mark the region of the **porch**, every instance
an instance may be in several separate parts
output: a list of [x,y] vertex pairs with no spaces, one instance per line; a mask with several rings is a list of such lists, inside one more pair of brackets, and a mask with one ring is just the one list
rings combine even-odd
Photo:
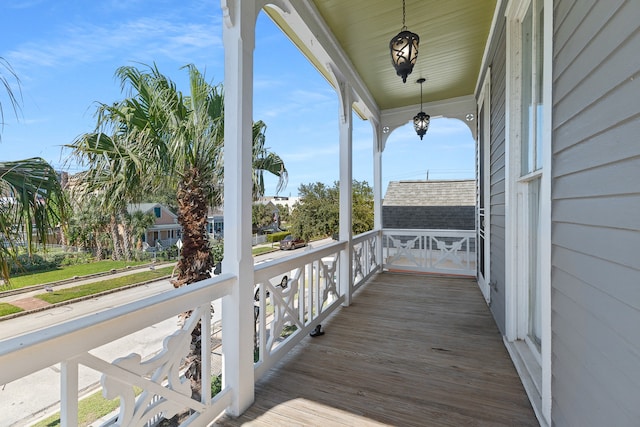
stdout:
[[[398,425],[450,424],[537,425],[536,418],[475,279],[465,275],[468,259],[475,259],[475,240],[460,231],[426,230],[403,231],[381,230],[304,251],[283,259],[253,266],[253,288],[230,273],[68,322],[3,341],[0,347],[0,364],[13,369],[0,371],[0,384],[5,384],[59,363],[62,426],[77,426],[78,401],[87,369],[99,374],[105,398],[121,397],[121,408],[105,425],[149,426],[188,409],[192,414],[184,425],[208,425],[222,414],[242,414],[240,418],[221,418],[220,425],[239,425],[251,419],[266,425],[299,424],[308,425],[380,423]],[[201,399],[194,400],[182,372],[184,358],[189,352],[192,331],[200,324],[203,336],[212,336],[222,322],[222,347],[213,352],[213,340],[202,340]],[[180,327],[169,326],[162,344],[143,345],[135,354],[102,354],[101,347],[135,333],[149,331],[189,310],[192,316]],[[394,273],[399,260],[411,261],[422,273]],[[222,390],[212,397],[210,380],[222,373]],[[308,336],[320,323],[327,333],[314,339]],[[459,275],[426,275],[445,267]],[[222,371],[218,367],[211,356],[222,358]],[[221,303],[221,309],[212,313],[211,306]],[[138,397],[132,387],[144,390]]]
[[221,417],[215,426],[239,426],[248,423],[257,426],[288,425],[447,425],[538,426],[537,421],[523,387],[503,343],[499,332],[474,279],[416,274],[378,273],[354,297],[353,303],[348,309],[340,310],[323,323],[325,334],[316,338],[307,337],[270,372],[256,384],[256,402],[240,418]]

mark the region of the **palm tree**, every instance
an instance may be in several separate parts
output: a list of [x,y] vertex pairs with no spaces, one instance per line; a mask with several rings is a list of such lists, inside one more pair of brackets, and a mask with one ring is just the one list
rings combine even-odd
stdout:
[[[188,97],[178,91],[174,82],[162,75],[154,64],[143,71],[131,66],[122,67],[115,71],[123,89],[129,88],[130,97],[112,105],[100,104],[98,111],[98,124],[96,132],[80,136],[71,146],[74,155],[82,159],[94,169],[87,177],[87,191],[101,190],[111,200],[129,196],[129,202],[136,202],[136,196],[155,191],[163,186],[174,185],[177,189],[178,220],[182,228],[181,256],[176,267],[177,277],[173,282],[175,288],[209,278],[214,265],[206,225],[208,206],[219,206],[222,202],[224,111],[224,98],[222,86],[209,84],[195,66],[188,65],[190,92]],[[283,160],[265,148],[264,123],[256,122],[253,128],[254,164],[257,168],[254,177],[254,195],[264,194],[263,170],[278,176],[280,189],[286,182],[287,174]],[[200,380],[200,326],[193,331],[189,373],[194,397],[199,400]]]
[[100,260],[104,259],[104,252],[109,246],[110,239],[109,226],[109,215],[106,215],[100,205],[100,201],[91,195],[82,197],[74,194],[69,198],[73,201],[72,214],[68,220],[66,232],[66,240],[70,245],[77,246],[91,250],[96,259]]
[[[20,80],[9,63],[2,57],[0,57],[0,85],[4,87],[4,93],[8,95],[9,102],[17,116],[19,109],[19,101],[16,97],[12,89],[10,79],[14,79],[19,90],[20,86]],[[0,130],[2,130],[4,123],[4,112],[1,101],[0,103]],[[0,133],[0,142],[1,140],[1,131]]]
[[[0,278],[6,282],[10,280],[9,260],[16,259],[18,242],[23,239],[30,255],[34,247],[34,237],[44,245],[47,241],[47,234],[58,224],[65,212],[65,198],[57,174],[51,166],[41,158],[32,158],[18,161],[0,161]],[[19,108],[18,100],[14,94],[8,79],[2,72],[3,68],[19,83],[17,76],[4,58],[0,57],[0,82],[8,95],[10,103],[16,113]],[[4,124],[4,116],[2,106],[0,102],[0,126]]]
[[79,174],[79,182],[77,190],[79,197],[90,196],[99,201],[99,205],[109,217],[109,226],[112,242],[114,259],[131,259],[131,240],[128,234],[129,230],[127,218],[128,214],[126,208],[128,203],[137,201],[148,188],[145,184],[148,180],[144,175],[145,164],[140,160],[126,139],[126,129],[114,129],[110,136],[106,133],[113,124],[104,114],[110,109],[118,110],[119,104],[113,106],[101,105],[98,111],[98,128],[95,132],[81,135],[69,147],[73,149],[72,156],[82,165],[89,166],[88,170]]
[[24,160],[5,162],[0,162],[0,229],[0,263],[1,277],[8,283],[9,273],[8,261],[17,255],[17,243],[22,242],[26,243],[27,250],[30,256],[37,241],[46,244],[49,232],[55,228],[64,213],[64,197],[56,173],[50,165],[41,158],[33,158]]
[[148,228],[155,224],[155,217],[153,213],[149,212],[145,213],[139,210],[130,213],[130,223],[131,227],[132,235],[135,241],[134,242],[136,249],[140,250],[142,249],[142,245],[146,231]]

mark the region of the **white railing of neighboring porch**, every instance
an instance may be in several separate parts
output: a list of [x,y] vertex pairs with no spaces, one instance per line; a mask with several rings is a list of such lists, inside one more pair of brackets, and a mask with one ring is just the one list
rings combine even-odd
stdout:
[[[0,384],[8,383],[60,363],[60,405],[62,426],[76,426],[78,422],[79,378],[80,365],[102,373],[101,385],[107,398],[121,397],[121,404],[115,425],[128,426],[144,426],[158,419],[158,413],[167,418],[186,409],[193,412],[185,425],[206,425],[227,409],[238,391],[226,386],[215,396],[211,396],[211,340],[202,340],[202,384],[200,401],[192,399],[189,381],[185,381],[182,365],[191,345],[191,333],[200,321],[203,336],[212,336],[211,306],[214,302],[230,297],[235,287],[243,285],[231,273],[222,275],[125,305],[3,341],[0,345]],[[346,292],[351,293],[381,268],[379,260],[380,232],[370,232],[353,238],[351,249],[344,241],[305,251],[292,257],[255,266],[254,274],[259,300],[255,305],[256,341],[260,359],[254,364],[255,380],[259,378],[321,322],[344,303]],[[138,353],[124,354],[112,361],[97,356],[95,350],[116,340],[180,315],[191,310],[191,317],[164,339],[163,346],[147,353],[154,356],[144,357]],[[348,249],[352,254],[351,277],[340,278],[340,253]],[[224,330],[222,352],[225,357],[238,357],[224,352]],[[134,391],[134,386],[144,390],[137,397]],[[284,274],[288,279],[285,287],[281,287]]]
[[400,229],[384,229],[382,238],[383,256],[383,267],[387,270],[452,274],[476,276],[476,230],[451,230],[417,229],[410,230]]

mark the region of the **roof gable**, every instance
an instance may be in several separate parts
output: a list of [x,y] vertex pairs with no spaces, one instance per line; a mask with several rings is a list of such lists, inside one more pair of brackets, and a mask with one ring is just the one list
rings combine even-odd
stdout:
[[167,215],[173,218],[178,218],[170,209],[163,205],[159,203],[142,203],[138,204],[127,204],[127,210],[130,214],[139,211],[146,213],[152,211],[155,207],[160,207],[163,212]]

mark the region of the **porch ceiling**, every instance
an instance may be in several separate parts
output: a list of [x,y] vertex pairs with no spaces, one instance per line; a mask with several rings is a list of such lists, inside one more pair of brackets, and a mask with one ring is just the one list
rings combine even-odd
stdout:
[[[497,0],[406,0],[406,28],[420,36],[420,47],[416,65],[405,85],[392,67],[389,51],[389,42],[402,28],[402,2],[398,0],[356,0],[347,2],[343,0],[311,0],[318,13],[363,82],[380,110],[392,109],[420,103],[420,87],[415,81],[419,78],[427,78],[423,90],[424,103],[436,102],[473,94],[480,70],[484,47],[488,37]],[[311,50],[281,25],[308,57]],[[317,58],[310,58],[322,72],[323,63],[317,63]]]

